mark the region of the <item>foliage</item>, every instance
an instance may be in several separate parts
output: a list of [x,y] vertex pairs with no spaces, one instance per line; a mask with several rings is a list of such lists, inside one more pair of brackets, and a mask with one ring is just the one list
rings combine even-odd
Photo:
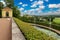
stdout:
[[[48,16],[48,17],[38,17],[38,16],[32,16],[32,17],[30,17],[28,16],[28,17],[27,16],[24,16],[18,19],[21,19],[22,21],[24,21],[24,22],[28,22],[28,23],[35,23],[35,24],[43,25],[48,27],[50,27],[50,24],[49,23],[50,23],[50,18],[51,18],[51,22],[52,23],[51,26],[53,29],[60,30],[60,24],[58,24],[60,22],[58,21],[58,23],[56,23],[57,20],[56,20],[57,18],[55,18],[54,16]],[[43,20],[43,19],[46,19],[46,20]],[[42,20],[40,20],[41,18]],[[60,20],[60,19],[59,20]]]
[[14,0],[4,0],[6,3],[7,7],[13,8],[14,6]]
[[54,18],[55,20],[55,17],[53,16],[49,16],[47,17],[42,17],[44,18],[48,21],[52,20],[51,21],[52,23]]
[[2,13],[1,15],[2,12],[2,9],[4,5],[2,4],[4,3],[0,2],[0,17],[2,17]]
[[30,17],[24,16],[20,18],[22,20],[26,22],[28,22],[33,23],[34,19],[34,17]]
[[15,22],[17,23],[19,27],[22,31],[25,36],[26,39],[29,40],[57,40],[55,39],[52,37],[51,37],[44,33],[34,28],[32,28],[34,27],[30,25],[32,24],[24,22],[16,18],[14,18]]
[[13,16],[19,18],[20,16],[20,12],[16,6],[14,7],[13,8]]

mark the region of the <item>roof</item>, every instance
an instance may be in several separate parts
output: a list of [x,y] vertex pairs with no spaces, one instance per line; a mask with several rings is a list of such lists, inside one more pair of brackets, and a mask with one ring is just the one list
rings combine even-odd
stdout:
[[2,10],[8,11],[9,10],[13,10],[11,8],[7,7],[3,8]]

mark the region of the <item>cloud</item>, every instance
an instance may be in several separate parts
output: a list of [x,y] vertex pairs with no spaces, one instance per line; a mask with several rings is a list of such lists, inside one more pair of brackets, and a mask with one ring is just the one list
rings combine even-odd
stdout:
[[42,11],[42,9],[46,8],[44,7],[46,6],[42,5],[37,8],[28,10],[24,10],[23,14],[24,13],[31,15],[36,15],[41,13]]
[[37,5],[37,1],[33,2],[35,3],[32,3],[31,7],[36,7]]
[[23,7],[28,6],[28,4],[24,4],[22,5]]
[[23,8],[18,9],[21,11],[22,11],[25,9]]
[[28,10],[23,11],[26,13],[27,11]]
[[36,1],[32,3],[31,7],[37,7],[37,5],[43,5],[44,2],[39,0],[40,1]]
[[32,1],[34,0],[29,0]]
[[30,14],[31,16],[32,12],[34,12],[34,9],[30,9],[32,10],[25,10],[24,13],[29,14]]
[[44,9],[46,7],[44,6],[39,6],[40,9]]
[[43,5],[44,2],[42,1],[38,1],[38,5]]
[[34,9],[26,10],[23,12],[30,15],[36,15],[41,13],[43,11],[39,8]]
[[21,1],[19,4],[23,4]]
[[55,11],[51,11],[44,13],[39,14],[42,16],[51,15],[60,15],[60,9],[59,9]]
[[40,6],[39,8],[33,9],[38,12],[39,11],[43,11],[41,10],[45,8],[45,6]]
[[47,2],[50,0],[45,0]]
[[34,9],[26,10],[22,13],[25,13],[31,15],[38,15],[42,16],[51,15],[60,15],[60,9],[56,10],[57,11],[53,11],[43,12],[42,10],[38,10],[40,9],[38,8]]
[[49,8],[60,8],[60,3],[58,4],[49,4]]

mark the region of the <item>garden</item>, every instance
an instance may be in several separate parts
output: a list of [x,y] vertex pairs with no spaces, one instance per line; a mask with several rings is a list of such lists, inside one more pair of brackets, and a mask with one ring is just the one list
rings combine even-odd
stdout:
[[[44,16],[45,17],[41,16],[32,16],[28,17],[26,14],[25,16],[18,18],[25,22],[30,23],[42,25],[47,27],[51,27],[52,28],[60,31],[60,17],[52,16],[46,16],[48,17]],[[51,20],[50,21],[50,19],[51,19]]]
[[20,28],[26,39],[27,40],[57,40],[53,37],[49,36],[41,31],[37,30],[32,26],[31,27],[31,23],[27,23],[20,20],[16,18],[14,18],[15,21],[19,28]]

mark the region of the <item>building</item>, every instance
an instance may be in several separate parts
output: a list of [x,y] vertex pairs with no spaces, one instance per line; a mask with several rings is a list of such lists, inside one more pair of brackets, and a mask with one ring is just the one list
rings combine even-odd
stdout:
[[6,7],[2,9],[2,17],[4,18],[13,17],[13,12],[11,8],[7,7]]

